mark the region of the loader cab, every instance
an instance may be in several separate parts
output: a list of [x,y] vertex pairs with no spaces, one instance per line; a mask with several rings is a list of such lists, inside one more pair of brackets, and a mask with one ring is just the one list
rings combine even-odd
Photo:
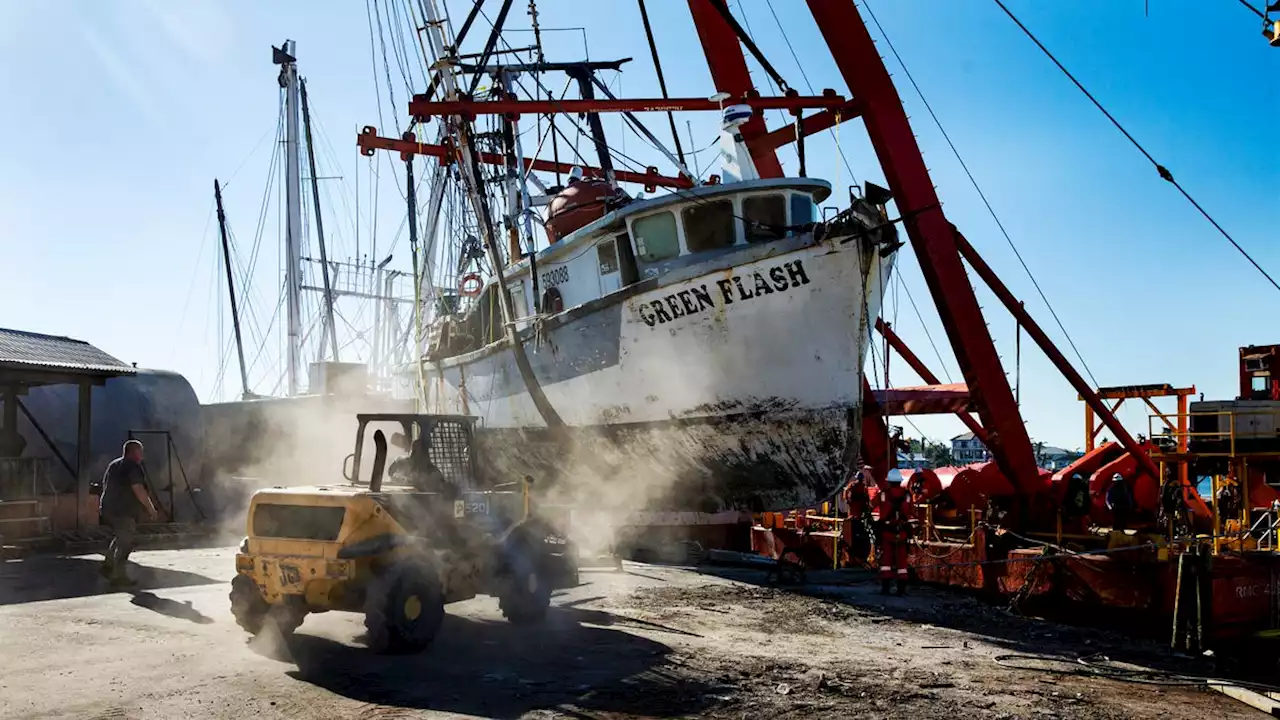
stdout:
[[455,415],[399,414],[359,414],[354,451],[348,456],[343,472],[350,484],[366,486],[374,493],[397,488],[406,491],[437,492],[460,495],[486,486],[477,469],[474,438],[475,417]]

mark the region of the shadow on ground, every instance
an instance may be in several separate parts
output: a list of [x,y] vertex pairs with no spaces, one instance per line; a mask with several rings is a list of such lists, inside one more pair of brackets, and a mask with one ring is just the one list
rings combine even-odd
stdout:
[[[34,556],[22,560],[0,563],[0,605],[5,605],[121,592],[121,588],[113,588],[99,575],[100,561],[95,558],[55,556]],[[195,573],[131,564],[129,571],[138,584],[127,590],[135,592],[149,590],[219,583],[220,581]]]
[[190,621],[199,624],[210,624],[214,622],[212,618],[204,615],[194,608],[190,601],[181,602],[160,597],[150,592],[132,592],[131,604],[148,609],[167,616]]
[[[599,712],[664,717],[697,715],[715,703],[716,688],[665,662],[671,650],[667,645],[606,626],[629,623],[606,612],[568,607],[553,607],[544,626],[522,628],[503,621],[476,620],[447,615],[435,643],[422,654],[393,656],[378,655],[361,646],[299,632],[281,645],[262,637],[252,643],[258,652],[298,665],[288,675],[358,701],[405,708],[501,718],[518,717],[533,710],[554,709],[571,716]],[[661,632],[662,625],[648,628]]]
[[[781,594],[807,598],[815,604],[807,616],[821,620],[884,623],[904,622],[950,629],[971,634],[975,639],[1007,649],[1010,654],[1049,655],[1070,659],[1101,653],[1115,660],[1173,672],[1198,673],[1230,670],[1229,663],[1171,654],[1167,641],[1140,632],[1152,619],[1150,612],[1140,625],[1135,619],[1102,623],[1109,613],[1104,609],[1082,605],[1041,607],[1033,614],[1022,614],[1009,608],[1007,599],[988,599],[947,588],[918,584],[911,585],[905,596],[883,595],[873,572],[859,570],[810,572],[806,585],[774,585],[762,571],[699,565],[696,570],[706,575],[743,582],[751,586],[707,586],[705,590],[727,594],[746,592],[749,601],[767,602]],[[803,631],[783,620],[777,625],[781,631]],[[959,636],[951,645],[965,643]],[[741,602],[724,596],[723,601]]]

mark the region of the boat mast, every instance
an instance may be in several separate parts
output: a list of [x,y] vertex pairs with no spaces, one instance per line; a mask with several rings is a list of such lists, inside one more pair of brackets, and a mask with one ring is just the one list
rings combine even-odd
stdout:
[[[477,153],[470,137],[470,122],[464,117],[456,116],[440,120],[455,125],[463,182],[480,226],[496,282],[496,289],[507,338],[519,372],[534,405],[548,427],[558,428],[564,425],[563,420],[548,400],[534,373],[514,323],[514,313],[511,296],[507,289],[502,259],[485,198],[485,187],[478,171]],[[459,94],[456,79],[457,68],[451,56],[452,49],[435,0],[424,0],[424,7],[430,32],[432,54],[440,73],[447,100],[458,100]],[[507,0],[499,14],[479,64],[484,66],[501,30],[511,0]],[[479,76],[472,84],[478,84]]]
[[287,321],[287,396],[298,396],[298,372],[301,338],[301,235],[302,229],[299,136],[299,87],[296,60],[296,42],[286,39],[283,48],[273,48],[273,62],[281,66],[278,82],[285,91],[286,129],[285,155],[286,165],[286,239],[285,249]]
[[[302,113],[304,122],[312,190],[317,238],[319,249],[323,281],[325,316],[325,329],[330,341],[333,362],[339,362],[339,354],[333,308],[333,294],[330,281],[329,266],[323,228],[315,157],[308,98],[304,79],[299,79]],[[323,360],[323,341],[320,354]]]
[[242,399],[248,399],[251,395],[249,388],[242,336],[234,285],[229,246],[227,227],[221,191],[219,181],[215,179],[214,184],[217,218],[219,223],[219,227],[232,319],[242,385]]

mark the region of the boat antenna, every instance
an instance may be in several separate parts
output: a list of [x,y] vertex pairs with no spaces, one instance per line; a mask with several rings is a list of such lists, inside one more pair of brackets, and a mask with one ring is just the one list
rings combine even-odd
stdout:
[[536,0],[529,0],[528,9],[528,14],[530,17],[531,26],[534,37],[534,45],[536,49],[536,55],[537,63],[541,64],[545,62],[545,58],[541,38],[540,27],[538,21],[538,12],[536,4]]

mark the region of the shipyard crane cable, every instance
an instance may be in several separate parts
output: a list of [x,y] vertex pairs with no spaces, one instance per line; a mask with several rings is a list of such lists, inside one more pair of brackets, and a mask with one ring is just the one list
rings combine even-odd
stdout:
[[1280,285],[1194,198],[1187,190],[1182,187],[1167,168],[1159,163],[1133,136],[1082,84],[1008,8],[1001,0],[993,0],[996,4],[1021,30],[1129,141],[1154,167],[1161,178],[1173,185],[1186,200],[1276,289],[1280,291]]
[[1099,383],[1032,272],[990,202],[928,101],[870,6],[870,2],[864,2],[864,7],[892,53],[946,142],[1022,267],[1087,374],[1094,387],[1098,387]]
[[939,362],[939,366],[950,384],[954,382],[937,344],[935,342],[931,334],[913,297],[909,288],[901,278],[901,270],[893,275],[901,285],[906,294],[914,312],[921,325],[926,337],[932,348]]

